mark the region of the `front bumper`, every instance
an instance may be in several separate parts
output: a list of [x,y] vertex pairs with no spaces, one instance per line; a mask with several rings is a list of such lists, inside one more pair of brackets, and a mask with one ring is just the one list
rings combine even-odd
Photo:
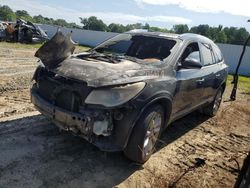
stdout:
[[[121,120],[114,120],[112,117],[112,110],[96,109],[85,109],[78,111],[81,113],[76,113],[68,111],[54,105],[41,97],[37,91],[37,88],[33,86],[31,90],[31,102],[36,106],[34,107],[44,115],[48,117],[61,129],[72,132],[98,147],[101,151],[121,151],[125,148],[129,138],[129,136],[132,131],[133,126],[138,118],[138,116],[140,113],[140,109],[134,109],[133,111],[126,109],[121,110],[124,116]],[[95,123],[104,126],[103,121],[108,122],[108,128],[106,133],[101,129],[102,135],[97,135],[98,130],[95,129]]]
[[[94,132],[98,132],[97,131],[95,127],[95,123],[99,123],[100,125],[101,119],[100,121],[100,116],[104,116],[102,112],[88,110],[84,111],[84,114],[80,113],[76,113],[65,110],[50,103],[45,100],[41,97],[39,95],[36,91],[36,89],[31,89],[31,101],[34,105],[36,109],[42,113],[44,115],[50,118],[59,128],[67,131],[71,131],[86,139],[86,140],[90,142],[94,142],[94,137],[96,137],[99,135],[94,135]],[[113,122],[109,121],[111,117],[105,113],[106,117],[102,117],[102,121],[107,123],[110,124]],[[111,129],[110,127],[110,132],[106,132],[106,136],[110,135],[111,133]],[[113,125],[108,125],[111,126]]]

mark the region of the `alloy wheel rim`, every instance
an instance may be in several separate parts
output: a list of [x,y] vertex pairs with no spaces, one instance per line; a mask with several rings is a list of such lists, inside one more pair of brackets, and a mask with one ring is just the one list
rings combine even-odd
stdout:
[[144,139],[143,148],[143,152],[144,156],[147,156],[152,153],[153,150],[158,137],[160,132],[162,122],[162,118],[160,113],[156,112],[155,111],[149,123],[145,138]]

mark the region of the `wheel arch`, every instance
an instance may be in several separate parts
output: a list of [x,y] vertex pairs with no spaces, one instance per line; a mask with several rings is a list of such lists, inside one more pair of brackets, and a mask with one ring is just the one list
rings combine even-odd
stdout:
[[147,109],[154,105],[158,104],[162,106],[164,110],[165,117],[164,118],[164,125],[163,129],[165,129],[167,125],[170,118],[170,117],[172,110],[172,101],[171,97],[167,96],[157,96],[150,100],[146,104],[142,109],[139,114],[137,118],[132,125],[126,140],[126,142],[124,146],[124,148],[126,147],[130,138],[132,132],[136,124],[141,116],[145,111]]
[[172,100],[168,99],[170,98],[160,97],[162,98],[158,98],[152,101],[148,104],[145,107],[144,111],[151,106],[158,104],[159,105],[163,107],[165,116],[164,115],[164,120],[165,126],[165,128],[168,123],[168,119],[169,121],[172,110]]
[[226,82],[223,82],[220,87],[222,88],[222,92],[224,93],[226,86]]

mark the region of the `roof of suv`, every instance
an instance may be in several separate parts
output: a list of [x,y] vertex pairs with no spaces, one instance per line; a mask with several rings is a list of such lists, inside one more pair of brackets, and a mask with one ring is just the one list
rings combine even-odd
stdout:
[[141,35],[155,37],[161,37],[172,38],[176,38],[182,40],[190,41],[191,40],[203,42],[210,42],[208,43],[214,42],[208,38],[198,34],[191,33],[177,34],[171,33],[155,32],[127,32],[127,33],[135,35]]

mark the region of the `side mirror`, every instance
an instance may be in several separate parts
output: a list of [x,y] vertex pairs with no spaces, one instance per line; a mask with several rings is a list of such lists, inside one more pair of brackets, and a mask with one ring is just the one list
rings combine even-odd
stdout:
[[181,68],[192,69],[200,69],[202,66],[202,64],[198,61],[194,59],[190,59],[188,58],[184,60],[185,61],[181,63]]

